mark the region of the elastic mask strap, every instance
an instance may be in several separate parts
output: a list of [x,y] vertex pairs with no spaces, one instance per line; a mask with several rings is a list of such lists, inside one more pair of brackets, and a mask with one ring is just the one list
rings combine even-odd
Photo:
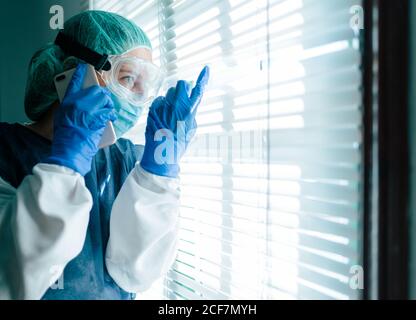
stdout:
[[108,72],[111,68],[111,64],[108,60],[108,55],[104,54],[100,54],[79,43],[69,36],[65,35],[63,32],[59,32],[56,38],[54,43],[60,47],[66,54],[76,57],[92,65],[98,71],[103,70]]

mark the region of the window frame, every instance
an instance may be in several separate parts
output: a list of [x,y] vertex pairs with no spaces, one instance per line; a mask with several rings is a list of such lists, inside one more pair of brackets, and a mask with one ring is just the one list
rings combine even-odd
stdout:
[[[365,286],[364,299],[407,299],[409,286],[408,248],[410,239],[408,230],[409,220],[409,152],[408,123],[409,107],[408,103],[409,55],[409,0],[386,1],[380,0],[365,0],[365,39],[364,90],[365,168],[364,197],[365,201],[364,230],[365,235],[364,250]],[[378,66],[374,63],[378,59]]]

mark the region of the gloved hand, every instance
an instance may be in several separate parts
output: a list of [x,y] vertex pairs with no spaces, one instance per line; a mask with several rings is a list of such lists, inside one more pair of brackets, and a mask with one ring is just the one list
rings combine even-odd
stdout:
[[184,81],[178,81],[176,88],[173,87],[169,89],[165,97],[157,97],[150,107],[145,134],[145,146],[141,164],[142,168],[151,173],[162,176],[171,177],[177,177],[179,172],[179,161],[186,149],[196,130],[196,126],[195,116],[209,78],[209,69],[206,65],[201,72],[195,86],[191,91],[190,85]]
[[60,106],[55,113],[54,118],[54,131],[51,152],[49,157],[43,162],[64,166],[72,169],[84,176],[91,170],[92,159],[98,150],[98,146],[105,128],[108,121],[114,121],[116,118],[109,92],[106,88],[98,86],[94,86],[84,89],[82,87],[87,68],[87,64],[79,64],[74,74],[68,87],[64,98]]

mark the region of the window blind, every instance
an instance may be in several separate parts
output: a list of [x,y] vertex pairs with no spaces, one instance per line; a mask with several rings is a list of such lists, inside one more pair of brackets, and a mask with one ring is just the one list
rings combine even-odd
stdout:
[[[202,67],[207,64],[211,67],[210,85],[197,114],[198,132],[181,165],[181,225],[177,258],[163,281],[160,298],[173,299],[359,299],[362,292],[351,285],[354,267],[362,265],[362,133],[361,50],[358,35],[351,28],[351,7],[362,4],[356,0],[188,0],[116,1],[93,1],[94,8],[117,12],[137,22],[150,35],[154,48],[155,59],[167,72],[167,84],[174,84],[177,79],[195,80]],[[132,130],[134,139],[143,134],[144,122]]]

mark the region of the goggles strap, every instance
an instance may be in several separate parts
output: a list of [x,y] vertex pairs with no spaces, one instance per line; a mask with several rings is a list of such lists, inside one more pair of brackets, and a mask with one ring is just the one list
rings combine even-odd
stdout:
[[66,54],[76,57],[92,65],[98,71],[103,70],[108,72],[111,68],[111,64],[108,60],[108,55],[104,54],[100,54],[96,52],[81,44],[69,36],[64,34],[63,32],[59,32],[56,38],[54,43],[60,47]]

